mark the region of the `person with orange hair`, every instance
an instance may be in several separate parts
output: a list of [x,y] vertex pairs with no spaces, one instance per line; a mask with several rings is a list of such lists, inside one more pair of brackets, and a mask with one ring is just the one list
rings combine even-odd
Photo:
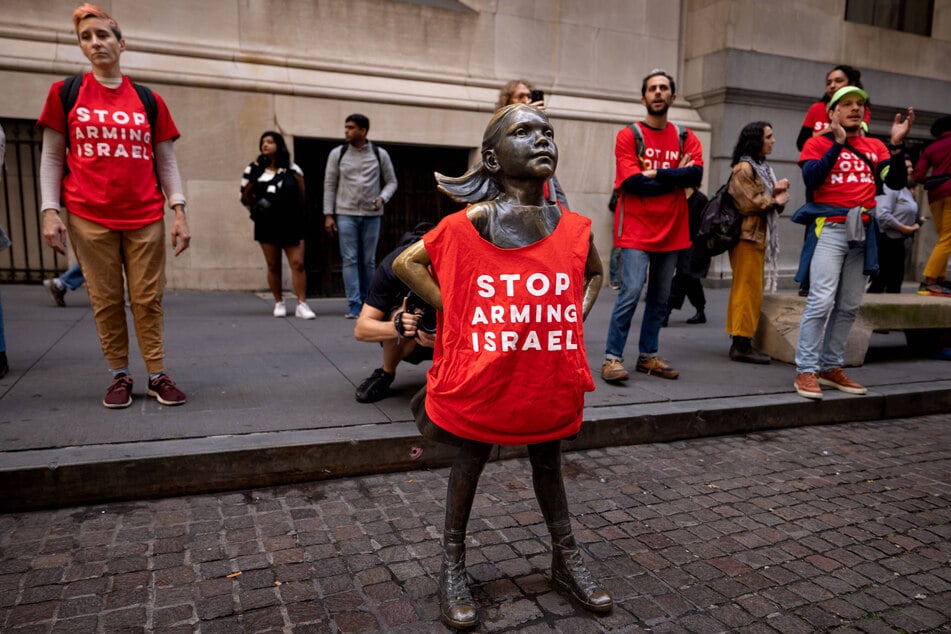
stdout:
[[[43,132],[41,175],[43,236],[48,247],[65,254],[67,234],[84,273],[102,350],[114,377],[102,402],[107,409],[131,406],[133,381],[129,371],[129,345],[123,284],[126,280],[137,340],[149,375],[147,393],[164,405],[182,405],[187,397],[165,373],[163,301],[165,282],[165,200],[174,211],[170,240],[176,256],[189,247],[191,236],[185,214],[185,198],[172,144],[180,135],[161,96],[133,82],[121,72],[119,59],[126,45],[116,20],[96,5],[84,4],[73,12],[73,22],[81,51],[91,64],[91,72],[52,84],[37,125]],[[61,199],[69,213],[65,220],[60,216]]]

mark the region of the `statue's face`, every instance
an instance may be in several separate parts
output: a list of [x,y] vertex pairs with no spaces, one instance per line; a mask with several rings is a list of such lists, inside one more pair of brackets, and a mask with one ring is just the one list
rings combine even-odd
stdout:
[[506,176],[514,178],[538,178],[544,180],[551,176],[557,164],[558,152],[554,139],[553,130],[547,118],[539,111],[533,108],[517,108],[508,116],[495,149],[495,157],[502,173]]

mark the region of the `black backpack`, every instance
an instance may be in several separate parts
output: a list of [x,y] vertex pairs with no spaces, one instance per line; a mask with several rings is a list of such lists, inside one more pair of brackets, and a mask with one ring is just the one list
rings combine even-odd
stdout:
[[716,256],[733,248],[739,240],[743,216],[737,209],[734,200],[728,190],[732,177],[732,171],[727,181],[706,204],[700,214],[697,235],[693,242],[694,246],[710,257]]
[[[66,122],[64,129],[66,130],[65,139],[66,154],[69,155],[70,145],[70,138],[68,128],[68,117],[76,103],[84,74],[79,74],[65,78],[60,91],[60,98]],[[153,92],[148,87],[132,82],[134,88],[145,110],[150,129],[150,136],[152,143],[153,166],[156,174],[156,186],[160,188],[156,163],[154,159],[154,129],[157,118],[157,102]],[[68,170],[65,164],[64,169]]]

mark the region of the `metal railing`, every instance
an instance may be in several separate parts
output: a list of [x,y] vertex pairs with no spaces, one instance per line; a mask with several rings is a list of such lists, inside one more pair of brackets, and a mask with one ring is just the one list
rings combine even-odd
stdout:
[[39,171],[42,135],[32,120],[0,119],[6,138],[6,152],[0,184],[0,222],[8,233],[12,242],[10,249],[0,252],[0,283],[38,283],[47,277],[55,275],[68,267],[67,257],[56,253],[43,244],[41,220],[39,213],[40,201]]

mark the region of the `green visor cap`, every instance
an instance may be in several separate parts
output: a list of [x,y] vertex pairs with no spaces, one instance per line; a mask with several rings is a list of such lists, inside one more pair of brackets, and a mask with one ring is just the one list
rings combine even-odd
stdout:
[[840,99],[849,94],[854,93],[858,94],[863,100],[868,101],[868,94],[862,89],[856,86],[844,86],[837,90],[832,97],[829,102],[827,109],[832,110]]

